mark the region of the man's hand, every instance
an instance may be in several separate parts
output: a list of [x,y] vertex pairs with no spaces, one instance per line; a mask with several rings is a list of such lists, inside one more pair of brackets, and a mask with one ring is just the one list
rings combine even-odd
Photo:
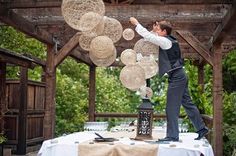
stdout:
[[135,25],[135,26],[139,24],[138,20],[136,18],[132,17],[130,17],[130,20],[131,24]]

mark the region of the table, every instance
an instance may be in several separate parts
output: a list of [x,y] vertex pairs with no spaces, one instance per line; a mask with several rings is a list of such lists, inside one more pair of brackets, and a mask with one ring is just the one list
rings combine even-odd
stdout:
[[[159,144],[158,153],[157,151],[157,156],[199,156],[202,154],[205,156],[214,156],[213,151],[211,145],[206,142],[206,139],[196,140],[193,138],[197,137],[197,133],[180,133],[180,142],[170,142],[170,144]],[[78,147],[79,143],[82,143],[93,140],[96,136],[93,132],[89,131],[85,132],[79,132],[75,133],[49,140],[44,141],[38,153],[38,156],[78,156],[79,150],[78,152]],[[135,137],[135,132],[97,132],[100,134],[104,136],[105,137],[110,137],[110,136],[114,137],[119,138],[119,142],[118,140],[117,143],[128,144],[126,145],[137,144],[149,144],[143,141],[138,141],[130,139],[130,138]],[[153,134],[153,138],[156,139],[157,136],[159,138],[164,136],[164,134]],[[123,139],[119,137],[124,136]]]

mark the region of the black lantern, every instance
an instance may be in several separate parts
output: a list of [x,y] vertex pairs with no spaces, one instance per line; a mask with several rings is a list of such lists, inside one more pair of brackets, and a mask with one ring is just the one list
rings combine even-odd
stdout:
[[138,115],[137,132],[136,137],[135,139],[139,140],[152,139],[152,131],[153,113],[153,109],[152,104],[148,98],[144,98],[143,101],[143,103],[139,106],[138,111]]

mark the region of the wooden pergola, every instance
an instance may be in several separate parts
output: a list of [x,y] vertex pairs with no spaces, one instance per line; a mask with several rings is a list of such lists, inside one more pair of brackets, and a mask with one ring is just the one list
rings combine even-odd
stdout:
[[[204,85],[204,64],[210,64],[213,69],[213,139],[214,137],[213,145],[214,151],[216,156],[223,156],[222,123],[222,92],[223,88],[222,83],[222,58],[230,51],[236,47],[236,15],[235,11],[236,7],[236,0],[190,0],[192,1],[181,0],[104,0],[106,7],[106,16],[115,18],[119,20],[124,28],[131,27],[128,21],[131,16],[135,17],[146,27],[150,28],[154,20],[167,20],[171,22],[175,30],[174,34],[179,40],[181,47],[183,57],[193,59],[198,67],[199,79],[199,84]],[[71,28],[65,22],[61,14],[61,0],[2,0],[0,3],[0,21],[4,24],[9,25],[47,45],[47,55],[45,71],[46,95],[44,125],[44,135],[45,139],[53,137],[55,121],[55,107],[56,67],[68,56],[70,56],[78,61],[78,63],[85,63],[90,67],[89,106],[89,120],[93,121],[97,117],[107,116],[104,114],[95,113],[95,83],[96,67],[89,58],[88,53],[83,50],[78,46],[79,42],[78,39],[81,33]],[[119,56],[124,49],[133,48],[134,43],[141,38],[137,35],[130,43],[122,39],[116,44],[117,51]],[[116,61],[110,66],[122,66],[122,62]]]

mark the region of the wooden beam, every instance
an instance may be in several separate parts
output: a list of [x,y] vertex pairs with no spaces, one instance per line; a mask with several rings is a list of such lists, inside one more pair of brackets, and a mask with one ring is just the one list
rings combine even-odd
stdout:
[[142,0],[135,0],[134,3],[134,4],[138,3],[136,4],[218,4],[227,3],[231,3],[231,0],[144,0],[146,1]]
[[[121,23],[126,22],[128,22],[128,17],[135,17],[140,21],[149,21],[147,22],[158,20],[162,20],[164,19],[170,21],[175,21],[187,23],[191,22],[194,23],[199,23],[199,21],[204,22],[220,22],[224,13],[225,15],[224,10],[225,10],[222,6],[218,5],[183,5],[170,4],[166,5],[126,5],[110,6],[106,6],[106,11],[105,15],[111,17],[118,19]],[[219,11],[219,8],[221,8],[221,11]],[[167,13],[166,10],[170,10]]]
[[215,156],[222,156],[223,154],[223,91],[222,72],[222,55],[221,48],[218,44],[218,47],[213,47],[215,48],[214,55],[213,60],[214,58],[213,75],[213,131],[214,129],[213,134],[214,138],[213,143],[213,147]]
[[33,69],[35,66],[35,64],[34,64],[32,59],[24,57],[24,56],[17,54],[13,52],[11,52],[8,50],[0,48],[0,60],[1,62],[5,62],[8,63],[13,64],[24,67],[31,68]]
[[29,8],[46,8],[57,7],[61,6],[62,0],[42,0],[38,1],[32,0],[3,0],[5,1],[0,3],[4,5],[6,5],[9,9],[22,8],[20,9]]
[[[149,22],[157,20],[161,20],[166,19],[164,20],[186,23],[201,23],[217,22],[221,22],[228,8],[219,4],[205,5],[201,4],[197,5],[191,5],[169,4],[165,5],[110,5],[106,6],[106,10],[105,15],[119,20],[122,23],[128,23],[128,17],[134,16],[143,23],[143,21]],[[56,8],[48,8],[47,11],[42,11],[45,9],[41,8],[21,9],[16,9],[15,11],[28,19],[32,18],[32,21],[39,21],[38,23],[42,22],[42,23],[46,24],[46,21],[51,21],[51,24],[56,23],[55,19],[59,21],[58,23],[63,23],[64,21],[61,15],[61,5]],[[165,10],[169,10],[168,12]],[[229,4],[225,5],[226,6]],[[28,14],[27,12],[28,9]]]
[[[38,1],[32,0],[3,0],[5,1],[0,3],[6,5],[11,9],[22,8],[45,8],[60,7],[62,2],[62,0],[42,0]],[[155,5],[164,4],[185,4],[189,5],[204,4],[231,4],[232,2],[232,0],[196,0],[192,1],[180,0],[164,0],[166,1],[160,0],[128,0],[130,1],[135,5],[145,4],[146,5],[150,5],[157,4]],[[108,6],[110,6],[112,5],[108,3],[104,3]]]
[[27,113],[28,89],[28,69],[24,67],[21,67],[20,72],[20,100],[19,113],[19,117],[18,128],[19,126],[18,133],[18,141],[16,154],[23,155],[27,154],[26,153],[26,149],[27,145],[26,143],[27,135]]
[[0,60],[0,133],[3,133],[4,135],[4,116],[6,109],[6,64],[5,62],[1,62]]
[[[204,91],[204,75],[205,77],[204,68],[204,63],[200,63],[197,67],[198,67],[198,84],[201,88],[200,87],[202,94]],[[201,114],[205,114],[205,112],[201,112]],[[202,111],[204,111],[203,109]]]
[[79,60],[84,63],[90,66],[94,64],[93,63],[89,57],[89,55],[87,54],[85,54],[75,49],[75,50],[71,52],[70,56],[75,59]]
[[[226,22],[221,25],[223,26],[219,26],[219,30],[220,32],[222,33],[219,34],[215,34],[218,36],[216,36],[214,41],[213,44],[221,44],[223,42],[227,35],[231,35],[229,34],[235,31],[236,23],[236,0],[233,0],[233,3],[231,9],[227,12],[227,16],[225,18],[223,22]],[[223,29],[222,30],[221,32],[220,30]]]
[[233,16],[236,16],[234,15],[235,11],[235,7],[231,6],[228,9],[228,10],[225,16],[222,21],[217,27],[213,33],[211,38],[208,43],[208,49],[210,49],[213,45],[213,44],[217,39],[218,38],[222,31],[229,22],[230,21],[231,21]]
[[206,47],[196,38],[188,31],[180,30],[175,31],[194,49],[212,66],[213,66],[212,57],[211,58],[210,53]]
[[56,110],[55,101],[56,83],[56,69],[54,64],[55,57],[55,53],[54,48],[50,45],[48,45],[47,48],[47,55],[45,75],[46,93],[45,92],[46,97],[45,102],[45,108],[44,127],[44,138],[46,139],[50,139],[54,137],[55,129],[55,108]]
[[79,38],[81,34],[81,32],[77,32],[62,48],[57,53],[55,57],[55,67],[57,67],[70,53],[72,51],[76,48],[79,43]]
[[44,67],[46,66],[46,62],[45,61],[40,59],[36,57],[25,53],[25,54],[22,55],[25,56],[28,58],[32,59],[32,62],[43,67]]
[[11,10],[9,10],[1,6],[0,7],[0,20],[5,23],[28,35],[33,37],[44,43],[52,44],[52,45],[54,44],[53,39],[53,35],[44,30],[37,27],[36,25],[29,21],[24,18],[18,14]]
[[89,75],[89,121],[95,121],[95,105],[96,89],[96,67],[94,66],[90,66]]

